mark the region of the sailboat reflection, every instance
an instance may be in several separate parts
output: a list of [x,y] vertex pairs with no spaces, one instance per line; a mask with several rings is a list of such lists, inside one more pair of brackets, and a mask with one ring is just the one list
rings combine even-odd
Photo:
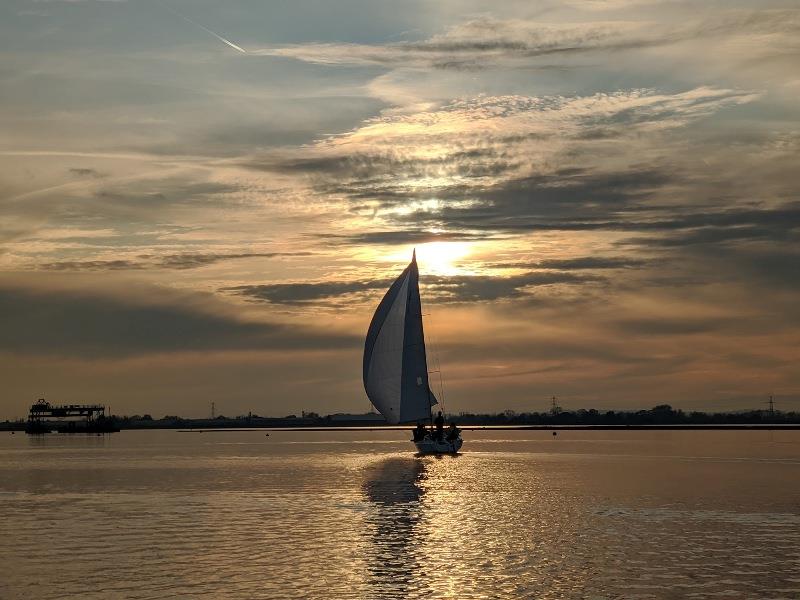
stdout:
[[377,597],[403,597],[414,587],[414,580],[420,572],[417,553],[413,550],[420,545],[418,526],[422,515],[423,506],[421,500],[424,493],[422,482],[425,478],[425,465],[423,461],[407,458],[389,458],[370,466],[367,471],[363,485],[363,491],[374,509],[370,514],[372,557],[368,567],[369,582],[374,586]]

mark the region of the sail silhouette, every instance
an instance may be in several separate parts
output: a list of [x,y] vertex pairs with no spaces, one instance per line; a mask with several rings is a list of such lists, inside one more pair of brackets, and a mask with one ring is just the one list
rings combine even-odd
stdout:
[[389,423],[396,424],[431,419],[431,406],[438,403],[429,386],[429,382],[419,289],[419,274],[414,250],[411,262],[390,287],[375,311],[367,333],[363,362],[363,378],[365,390],[371,402]]

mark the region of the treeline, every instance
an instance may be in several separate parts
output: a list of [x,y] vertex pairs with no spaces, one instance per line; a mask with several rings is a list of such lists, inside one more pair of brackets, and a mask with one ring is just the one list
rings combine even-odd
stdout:
[[[448,414],[447,419],[465,425],[613,425],[617,426],[634,425],[729,425],[752,424],[800,424],[800,412],[757,410],[734,412],[704,412],[696,411],[686,412],[663,403],[648,410],[628,411],[601,411],[594,409],[582,409],[573,411],[560,409],[546,412],[525,412],[505,411],[501,413],[470,413]],[[213,419],[189,419],[171,415],[156,420],[149,415],[123,417],[113,417],[122,428],[217,427],[344,426],[378,426],[381,422],[337,419],[311,412],[304,412],[301,416],[291,415],[284,417],[263,417],[253,414],[234,417],[218,416]]]
[[119,416],[115,415],[110,417],[121,429],[159,429],[202,428],[259,427],[316,426],[321,417],[313,413],[309,416],[299,418],[294,415],[290,415],[286,417],[262,417],[251,413],[234,417],[219,415],[213,418],[185,418],[175,415],[167,415],[160,419],[155,419],[150,414],[127,416]]
[[628,411],[599,411],[595,409],[563,410],[544,412],[522,412],[506,411],[502,413],[489,414],[461,413],[453,418],[460,423],[466,425],[614,425],[618,426],[633,425],[713,425],[766,424],[800,424],[800,413],[779,411],[757,410],[734,412],[716,412],[712,413],[696,411],[686,412],[663,403],[648,410]]
[[[276,417],[261,417],[257,415],[243,415],[235,417],[220,415],[213,418],[186,418],[175,415],[167,415],[161,418],[154,418],[151,414],[137,415],[112,415],[101,418],[106,422],[120,429],[182,429],[201,428],[206,429],[229,428],[245,428],[318,426],[329,424],[312,412],[311,415],[299,418],[294,415],[280,418]],[[25,429],[26,420],[20,420],[0,422],[0,431],[21,431]],[[54,428],[64,422],[55,420],[43,420],[44,424]]]

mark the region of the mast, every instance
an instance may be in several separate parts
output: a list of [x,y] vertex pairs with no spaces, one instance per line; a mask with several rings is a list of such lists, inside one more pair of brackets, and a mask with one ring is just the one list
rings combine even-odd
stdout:
[[[429,375],[427,359],[427,350],[425,346],[424,327],[421,300],[421,295],[420,297],[420,312],[419,316],[420,320],[420,327],[422,334],[422,352],[424,363],[425,373]],[[429,409],[429,418],[431,426],[433,426],[433,421],[431,395],[430,384],[428,381],[427,394]],[[415,248],[412,251],[412,264],[414,269],[418,272],[418,268],[416,260],[416,253]],[[419,294],[418,276],[417,278],[417,293],[419,297]]]

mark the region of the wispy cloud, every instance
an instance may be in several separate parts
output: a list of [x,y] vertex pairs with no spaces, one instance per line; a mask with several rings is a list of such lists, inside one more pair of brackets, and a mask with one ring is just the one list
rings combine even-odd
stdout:
[[[418,232],[424,229],[466,236],[477,232],[530,230],[534,223],[526,217],[536,215],[535,223],[542,228],[554,227],[566,217],[575,227],[596,228],[609,221],[609,208],[630,208],[650,190],[664,186],[676,177],[665,161],[669,146],[667,134],[728,107],[750,103],[759,96],[751,92],[703,87],[673,94],[658,93],[652,90],[633,90],[579,97],[482,97],[460,100],[430,111],[387,115],[368,121],[351,132],[329,138],[293,154],[263,154],[242,164],[251,169],[294,173],[308,177],[319,194],[340,196],[376,211],[376,215],[402,228],[396,235],[410,240],[416,235],[408,225],[415,222]],[[356,237],[365,241],[368,235],[390,239],[378,231],[371,234],[359,233]],[[644,220],[640,210],[636,220]]]
[[183,270],[199,268],[225,261],[253,258],[265,258],[311,256],[312,252],[267,252],[265,253],[196,254],[189,253],[165,255],[161,256],[145,255],[140,255],[134,260],[118,259],[114,260],[62,261],[41,264],[37,267],[42,270],[63,271],[93,271],[116,270],[169,269]]
[[[482,302],[521,297],[526,295],[534,288],[545,286],[582,284],[603,281],[601,277],[543,270],[528,272],[513,276],[491,275],[446,276],[424,275],[420,283],[424,287],[427,301],[441,303]],[[297,305],[323,301],[328,302],[357,295],[373,296],[387,288],[392,279],[373,280],[302,282],[237,286],[224,290],[250,299],[277,304]]]
[[484,18],[454,26],[444,33],[420,42],[404,42],[382,45],[338,44],[310,44],[259,50],[258,54],[289,57],[321,64],[382,65],[396,67],[474,68],[509,60],[585,50],[634,43],[632,38],[622,41],[639,30],[638,26],[624,23],[602,23],[566,25],[549,25],[526,21],[503,21]]
[[752,12],[732,11],[722,18],[669,27],[648,21],[621,21],[556,24],[517,19],[501,20],[484,17],[452,26],[445,32],[419,42],[404,42],[378,45],[315,43],[256,50],[255,54],[289,57],[312,63],[334,65],[380,65],[395,68],[424,68],[463,69],[486,68],[493,65],[515,66],[540,57],[576,55],[600,51],[617,51],[668,45],[709,36],[732,36],[744,33],[794,35],[800,31],[800,17],[797,10]]
[[95,178],[102,177],[102,174],[96,170],[91,168],[80,168],[74,167],[69,169],[69,172],[74,175],[82,177],[90,177]]

